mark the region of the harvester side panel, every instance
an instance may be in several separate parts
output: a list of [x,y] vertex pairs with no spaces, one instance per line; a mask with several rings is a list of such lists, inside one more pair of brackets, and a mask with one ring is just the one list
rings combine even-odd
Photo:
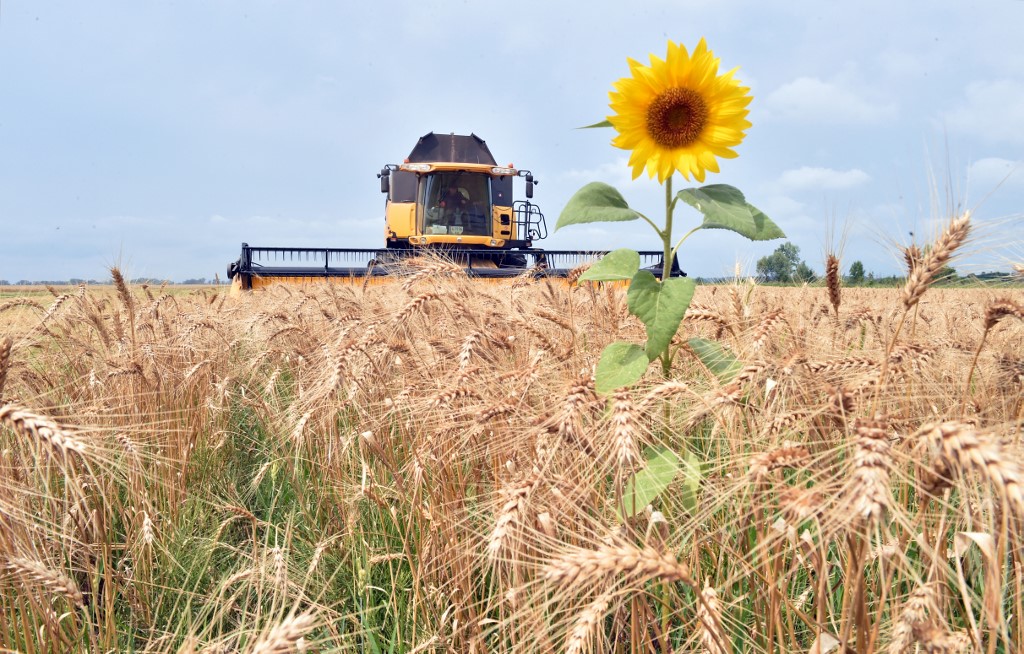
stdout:
[[400,239],[407,239],[416,233],[416,205],[411,202],[389,202],[386,209],[386,213],[385,238],[396,237]]
[[493,233],[496,238],[507,240],[513,240],[517,238],[516,226],[512,218],[513,213],[511,207],[495,205],[492,210]]

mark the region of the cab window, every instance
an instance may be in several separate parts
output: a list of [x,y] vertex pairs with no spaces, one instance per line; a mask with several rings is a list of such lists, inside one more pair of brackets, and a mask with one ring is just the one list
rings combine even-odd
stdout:
[[459,172],[437,172],[425,178],[423,184],[424,234],[441,234],[490,236],[492,227],[490,177],[484,174]]

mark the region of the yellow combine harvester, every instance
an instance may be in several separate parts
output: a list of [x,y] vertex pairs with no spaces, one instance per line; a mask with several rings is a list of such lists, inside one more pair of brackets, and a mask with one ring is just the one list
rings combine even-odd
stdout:
[[[499,166],[483,140],[476,136],[427,134],[421,138],[402,164],[388,164],[379,173],[381,192],[387,194],[385,209],[385,249],[256,247],[243,243],[241,257],[227,267],[233,290],[254,289],[278,283],[299,284],[324,281],[362,284],[392,275],[401,261],[427,253],[435,253],[463,266],[468,276],[480,279],[506,279],[526,274],[564,278],[573,267],[602,256],[604,252],[569,250],[545,250],[533,247],[534,241],[547,237],[546,223],[538,205],[531,203],[537,181],[530,171],[509,166]],[[652,272],[660,275],[662,252],[640,252]],[[513,200],[513,182],[518,177],[525,181],[525,200]],[[675,263],[672,276],[684,275]]]

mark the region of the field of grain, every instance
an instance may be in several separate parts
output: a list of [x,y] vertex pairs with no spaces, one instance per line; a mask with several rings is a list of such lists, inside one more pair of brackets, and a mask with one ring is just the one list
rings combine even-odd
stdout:
[[[233,298],[214,288],[174,295],[157,288],[82,289],[0,301],[0,647],[19,652],[806,652],[1019,651],[1024,640],[1024,445],[1024,293],[1017,287],[947,291],[911,274],[907,289],[765,288],[751,282],[699,287],[676,340],[678,348],[669,379],[655,365],[637,386],[603,396],[594,392],[593,372],[603,347],[615,339],[642,341],[644,327],[627,313],[625,290],[529,280],[506,285],[474,284],[457,273],[430,269],[383,286],[282,288]],[[719,342],[727,365],[707,365],[688,344],[694,336]]]

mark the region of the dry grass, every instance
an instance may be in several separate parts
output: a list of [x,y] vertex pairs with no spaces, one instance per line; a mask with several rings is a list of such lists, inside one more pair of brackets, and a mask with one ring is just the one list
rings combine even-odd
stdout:
[[[626,314],[623,290],[520,280],[506,285],[473,284],[455,270],[417,271],[389,286],[283,288],[230,299],[212,288],[181,294],[130,287],[57,290],[52,296],[3,300],[0,333],[0,648],[24,652],[403,651],[574,652],[1019,651],[1024,641],[1024,569],[1021,423],[1024,419],[1024,328],[1021,291],[933,289],[934,277],[970,231],[956,219],[931,248],[907,254],[914,266],[905,289],[875,290],[827,285],[796,290],[743,284],[699,288],[680,333],[670,379],[655,374],[606,398],[594,392],[592,374],[603,347],[614,339],[642,340],[644,328]],[[631,518],[620,517],[637,478],[660,447],[692,462]],[[738,362],[732,373],[714,374],[684,343],[690,337],[717,339]]]

